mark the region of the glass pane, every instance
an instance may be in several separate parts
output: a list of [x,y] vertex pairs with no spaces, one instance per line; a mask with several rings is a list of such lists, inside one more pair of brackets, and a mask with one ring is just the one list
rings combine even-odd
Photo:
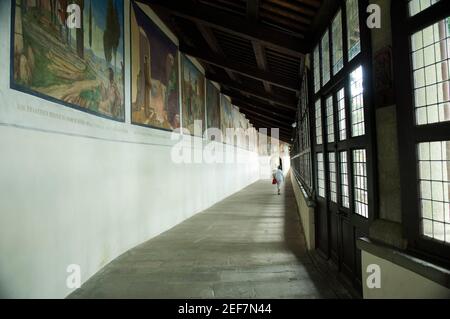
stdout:
[[336,157],[336,153],[329,153],[329,170],[330,190],[330,198],[332,202],[337,203],[337,176]]
[[315,111],[316,131],[316,144],[320,145],[323,144],[322,125],[321,105],[321,101],[320,99],[316,101],[315,106]]
[[316,94],[320,89],[321,84],[320,71],[320,54],[319,47],[318,44],[314,50],[314,90]]
[[343,67],[343,45],[342,22],[342,15],[341,11],[339,11],[332,23],[332,49],[333,47],[332,53],[333,71],[333,75],[336,75]]
[[412,66],[414,101],[417,125],[424,125],[442,122],[450,121],[450,17],[436,23],[416,33],[411,37],[412,49],[411,56],[413,61]]
[[358,0],[347,0],[346,3],[347,25],[348,49],[349,62],[351,60],[361,52],[360,35],[359,17]]
[[347,139],[346,122],[346,117],[345,96],[345,91],[346,90],[342,89],[337,93],[338,117],[339,115],[339,137],[340,141],[346,140]]
[[438,2],[440,1],[438,0],[410,0],[409,3],[409,12],[410,16],[413,16],[423,11],[429,7],[433,5]]
[[317,163],[318,175],[317,173],[318,179],[318,192],[319,196],[325,198],[325,179],[324,160],[323,153],[318,153],[317,156]]
[[365,127],[364,104],[364,100],[363,95],[364,91],[363,84],[363,70],[361,66],[354,71],[350,74],[351,106],[351,114],[352,132],[352,136],[355,137],[365,135]]
[[355,213],[368,219],[368,194],[367,171],[367,165],[366,150],[353,150],[353,164],[354,186],[354,193]]
[[346,153],[345,151],[340,153],[340,172],[341,192],[341,196],[342,206],[346,208],[350,208],[349,181],[348,166],[348,162],[347,151]]
[[327,129],[327,142],[330,143],[334,143],[335,141],[334,119],[333,101],[333,97],[331,96],[327,98],[326,103],[326,113],[327,119],[326,117]]
[[322,62],[322,77],[323,85],[325,85],[330,79],[330,54],[329,37],[329,33],[327,30],[323,37],[321,42]]
[[422,223],[422,235],[446,243],[450,243],[450,234],[448,231],[450,228],[450,141],[424,143],[418,144],[420,198]]

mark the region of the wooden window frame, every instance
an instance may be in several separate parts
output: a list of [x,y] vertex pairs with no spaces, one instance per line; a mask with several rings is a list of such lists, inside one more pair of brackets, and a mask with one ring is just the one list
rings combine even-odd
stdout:
[[[377,167],[375,117],[375,113],[373,101],[371,30],[364,24],[368,15],[366,9],[369,4],[369,0],[359,0],[360,39],[361,45],[360,53],[348,61],[347,21],[345,0],[338,0],[339,4],[333,15],[334,18],[341,9],[343,40],[343,53],[344,65],[338,73],[333,75],[331,71],[331,80],[321,88],[317,93],[310,89],[310,114],[315,114],[315,101],[320,98],[322,102],[322,130],[323,142],[320,146],[316,142],[315,126],[315,116],[310,118],[313,131],[311,137],[313,151],[314,175],[314,188],[318,190],[317,162],[316,153],[323,153],[348,151],[349,196],[350,208],[345,208],[341,203],[341,184],[338,178],[338,199],[340,210],[347,214],[352,214],[358,224],[368,233],[368,225],[378,217]],[[357,149],[366,149],[367,158],[369,217],[365,218],[354,213],[354,192],[352,151]],[[366,134],[362,136],[352,137],[350,103],[350,74],[361,65],[363,69],[363,80],[364,90],[363,95]],[[344,87],[346,110],[346,125],[347,139],[342,142],[336,134],[339,120],[336,111],[334,120],[335,126],[335,143],[329,143],[326,139],[326,126],[325,101],[327,96],[333,95],[334,106],[337,107],[337,92]],[[317,41],[320,45],[324,33],[332,27],[333,18],[319,34]],[[330,41],[330,61],[332,61],[333,44],[331,32],[329,32]],[[327,180],[328,173],[328,161],[325,156],[325,174]],[[337,166],[338,176],[340,176],[340,160],[337,156]],[[329,193],[328,187],[325,192]]]
[[411,50],[411,35],[433,24],[450,16],[450,7],[447,0],[438,2],[425,10],[411,17],[409,15],[408,0],[397,0],[392,2],[391,14],[392,18],[393,44],[393,51],[397,112],[397,120],[399,140],[401,192],[403,233],[408,243],[408,250],[412,253],[445,265],[450,265],[448,258],[450,254],[450,245],[423,236],[421,229],[420,191],[418,186],[419,174],[417,145],[423,142],[450,141],[450,122],[444,122],[417,126],[415,120],[415,111],[414,104]]

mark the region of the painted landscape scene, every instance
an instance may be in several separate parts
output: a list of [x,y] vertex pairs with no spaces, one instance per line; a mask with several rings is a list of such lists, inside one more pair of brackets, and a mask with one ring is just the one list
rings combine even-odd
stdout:
[[[73,1],[63,0],[14,0],[14,39],[12,87],[22,91],[72,107],[119,121],[125,121],[124,98],[124,21],[123,0],[77,0]],[[67,12],[68,4],[76,4],[80,9],[79,28],[71,28],[67,21],[73,15]]]

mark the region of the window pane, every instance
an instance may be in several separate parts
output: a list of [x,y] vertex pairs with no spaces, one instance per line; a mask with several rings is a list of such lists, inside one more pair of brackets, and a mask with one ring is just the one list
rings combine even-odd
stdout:
[[350,208],[349,186],[348,162],[347,152],[343,151],[345,152],[340,152],[340,172],[341,192],[341,196],[342,206],[346,208]]
[[336,142],[335,141],[334,118],[333,119],[334,114],[333,105],[333,97],[331,96],[327,98],[326,103],[326,113],[327,119],[326,117],[327,127],[327,142],[330,143]]
[[364,100],[363,95],[364,91],[363,84],[363,70],[361,66],[354,71],[350,74],[351,105],[351,114],[352,132],[352,136],[355,137],[365,135],[365,128],[364,105]]
[[409,12],[410,16],[413,16],[417,14],[438,2],[440,1],[438,0],[410,0],[409,3]]
[[316,144],[320,145],[323,143],[322,128],[322,124],[321,105],[321,101],[320,99],[316,101],[315,106],[315,111],[316,131]]
[[418,144],[420,196],[421,209],[422,231],[422,235],[446,243],[450,243],[450,141],[423,143]]
[[337,203],[337,176],[336,157],[336,153],[332,152],[334,153],[329,153],[329,171],[330,189],[330,193],[331,201],[335,203]]
[[342,14],[340,10],[332,23],[332,45],[333,51],[332,49],[333,65],[333,75],[336,75],[343,67],[343,46],[342,23]]
[[450,121],[450,18],[447,18],[414,34],[411,38],[412,44],[412,68],[415,112],[417,125],[426,125],[441,122]]
[[353,150],[353,164],[354,186],[354,195],[355,213],[368,219],[368,194],[367,171],[367,167],[366,150]]
[[320,55],[319,46],[318,44],[314,50],[314,92],[317,93],[320,89],[321,84],[320,71]]
[[349,62],[352,59],[361,52],[360,35],[359,17],[358,0],[347,0],[346,3],[347,25],[348,49]]
[[317,165],[318,175],[317,173],[318,179],[318,192],[319,196],[325,198],[325,179],[324,160],[323,153],[318,153],[317,156]]
[[339,119],[339,135],[340,141],[346,140],[347,139],[346,124],[346,116],[345,97],[345,93],[344,89],[341,89],[337,94],[338,113]]
[[322,62],[322,77],[323,85],[325,85],[330,79],[330,58],[329,37],[329,33],[327,30],[323,37],[321,42]]

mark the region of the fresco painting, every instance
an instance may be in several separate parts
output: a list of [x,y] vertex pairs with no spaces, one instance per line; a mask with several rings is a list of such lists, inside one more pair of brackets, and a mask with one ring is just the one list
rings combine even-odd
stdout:
[[138,6],[136,3],[132,2],[131,19],[131,32],[132,60],[131,64],[132,84],[132,110],[131,114],[133,123],[140,125],[169,130],[180,128],[179,86],[178,65],[178,48],[150,19]]
[[220,92],[212,82],[207,81],[206,91],[207,111],[206,109],[207,119],[207,128],[216,128],[221,129],[220,106]]
[[118,121],[125,121],[124,98],[124,9],[123,0],[96,1],[92,0],[77,0],[72,2],[80,6],[80,29],[70,29],[66,23],[68,16],[67,7],[70,2],[66,0],[17,0],[12,2],[13,18],[13,31],[11,88],[18,90],[61,104]]
[[205,129],[204,125],[205,115],[205,80],[204,76],[190,60],[186,56],[182,55],[182,105],[183,129],[187,129],[192,135],[203,136],[203,131],[195,132],[194,127],[195,121],[202,121],[203,125],[203,130]]

